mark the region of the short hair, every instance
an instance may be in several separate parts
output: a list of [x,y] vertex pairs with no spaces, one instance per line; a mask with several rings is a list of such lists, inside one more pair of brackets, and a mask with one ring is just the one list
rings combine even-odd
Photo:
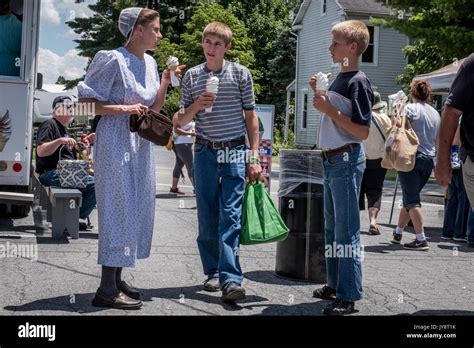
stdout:
[[158,11],[153,10],[145,8],[141,10],[137,19],[136,24],[144,26],[150,23],[159,18],[160,18],[160,15]]
[[431,102],[431,87],[429,83],[425,80],[415,80],[417,81],[413,81],[410,85],[410,90],[411,96],[421,101],[426,101]]
[[331,31],[334,35],[336,33],[342,35],[348,43],[355,42],[358,46],[358,54],[360,55],[365,52],[369,44],[370,36],[368,29],[365,23],[361,21],[357,20],[349,20],[338,23],[332,27]]
[[204,42],[205,38],[210,35],[214,35],[222,39],[226,45],[227,45],[232,42],[232,32],[230,28],[230,27],[223,23],[219,22],[212,22],[207,25],[204,30],[202,38]]

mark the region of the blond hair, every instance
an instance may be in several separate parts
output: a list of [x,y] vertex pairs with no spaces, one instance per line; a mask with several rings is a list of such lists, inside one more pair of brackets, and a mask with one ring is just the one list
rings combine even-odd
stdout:
[[226,45],[228,45],[232,40],[232,32],[230,28],[230,27],[223,23],[219,22],[212,22],[207,25],[203,32],[203,37],[202,35],[203,41],[207,36],[212,35],[214,35],[218,37],[223,40]]
[[354,42],[358,45],[358,49],[357,53],[360,55],[365,52],[367,48],[369,43],[370,35],[367,26],[362,21],[356,20],[348,20],[339,23],[333,26],[331,30],[332,34],[339,34],[344,37],[348,44]]

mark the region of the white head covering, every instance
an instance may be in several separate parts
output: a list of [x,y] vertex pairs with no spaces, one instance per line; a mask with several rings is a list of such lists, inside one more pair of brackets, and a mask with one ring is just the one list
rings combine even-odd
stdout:
[[118,24],[119,29],[121,33],[127,40],[124,46],[128,44],[130,40],[132,31],[137,21],[139,15],[142,9],[138,7],[131,7],[122,10],[119,17]]

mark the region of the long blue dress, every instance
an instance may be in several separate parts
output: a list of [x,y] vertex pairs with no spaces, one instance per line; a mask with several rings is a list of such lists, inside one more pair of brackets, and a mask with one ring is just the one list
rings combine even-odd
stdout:
[[[99,228],[99,246],[98,263],[110,267],[134,267],[136,259],[148,258],[150,252],[154,223],[155,201],[155,173],[152,143],[129,131],[129,115],[108,115],[101,118],[97,127],[94,151],[94,162]],[[78,85],[79,98],[93,98],[111,104],[123,104],[128,105],[140,103],[149,107],[154,103],[160,83],[156,61],[147,54],[143,60],[122,48],[112,51],[101,51],[96,54],[88,70],[84,81]]]

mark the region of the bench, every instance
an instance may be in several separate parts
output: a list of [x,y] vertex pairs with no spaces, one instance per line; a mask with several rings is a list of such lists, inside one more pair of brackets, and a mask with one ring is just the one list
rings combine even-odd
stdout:
[[72,239],[79,239],[79,209],[82,203],[82,194],[80,190],[56,187],[49,187],[43,186],[39,180],[39,176],[36,172],[33,166],[32,171],[32,181],[35,199],[37,205],[42,207],[47,213],[46,220],[52,223],[52,239],[59,239],[63,237],[64,232],[68,232]]

